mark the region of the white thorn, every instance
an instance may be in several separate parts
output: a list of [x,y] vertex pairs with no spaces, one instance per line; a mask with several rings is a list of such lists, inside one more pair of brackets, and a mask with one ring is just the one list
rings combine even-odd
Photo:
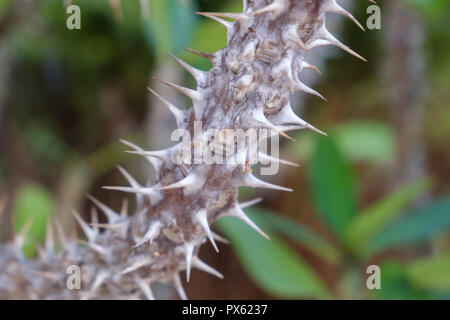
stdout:
[[147,89],[161,101],[169,110],[173,115],[175,118],[177,125],[178,128],[181,128],[183,125],[185,117],[185,112],[179,109],[152,89],[148,87]]
[[329,0],[329,2],[327,3],[325,11],[330,12],[331,12],[342,15],[350,19],[363,31],[365,31],[364,27],[361,24],[354,16],[337,3],[336,0]]
[[223,279],[223,275],[219,272],[199,259],[196,255],[192,259],[192,266],[202,271],[210,274],[215,276],[220,279]]
[[210,61],[210,62],[214,64],[217,58],[216,54],[212,53],[208,53],[202,52],[195,50],[187,48],[185,50],[189,52],[199,56],[205,58]]
[[93,250],[101,255],[106,256],[110,255],[110,251],[106,248],[95,243],[93,243],[83,240],[80,239],[76,241],[78,242],[89,247]]
[[233,26],[233,24],[232,23],[225,20],[219,18],[214,14],[209,13],[205,12],[196,12],[196,14],[209,18],[218,22],[224,26],[227,30],[227,31],[231,31]]
[[206,234],[210,242],[214,248],[216,252],[219,252],[218,248],[214,240],[214,238],[210,229],[208,221],[207,210],[203,210],[198,211],[195,215],[195,218],[202,228]]
[[122,275],[127,274],[152,263],[152,261],[150,257],[145,256],[140,258],[128,267],[126,268],[121,272],[119,273]]
[[168,52],[168,55],[172,58],[185,69],[191,74],[200,86],[205,85],[208,78],[208,73],[204,71],[199,70],[193,67],[187,63],[183,61],[174,55]]
[[185,260],[186,264],[186,279],[188,283],[190,280],[191,266],[193,258],[194,250],[194,245],[190,243],[186,243],[184,247]]
[[165,186],[161,187],[157,189],[158,191],[169,190],[175,189],[182,188],[184,189],[184,193],[185,195],[189,195],[197,191],[201,188],[202,188],[204,184],[205,178],[201,176],[194,172],[191,172],[183,179],[175,183]]
[[68,241],[67,237],[61,224],[61,223],[57,217],[55,217],[54,222],[55,222],[58,238],[59,241],[62,247],[64,247],[67,245]]
[[[159,172],[165,158],[163,159],[157,156],[146,156],[147,161],[155,168],[155,170]],[[123,139],[120,139],[120,142],[132,148],[136,151],[140,152],[144,152],[144,149],[130,142]],[[128,151],[128,153],[133,153],[129,151]]]
[[51,223],[50,218],[48,218],[47,223],[46,231],[45,248],[46,254],[49,255],[54,254],[55,250],[55,243],[54,238],[53,227]]
[[113,224],[122,219],[120,215],[104,204],[98,200],[94,197],[88,194],[87,197],[103,212],[106,216],[110,224]]
[[296,141],[293,138],[281,131],[266,118],[262,109],[258,108],[253,111],[251,116],[253,121],[266,128],[274,131],[278,134],[292,141]]
[[96,208],[92,206],[91,209],[91,221],[90,225],[92,226],[95,233],[98,234],[99,234],[99,230],[100,231],[97,225],[98,225],[98,213]]
[[[139,183],[135,180],[133,176],[126,171],[125,169],[120,166],[116,166],[127,181],[131,187],[135,188],[139,188],[141,187]],[[137,204],[139,204],[143,203],[143,197],[138,193],[137,192],[136,197]],[[127,212],[128,211],[125,211],[125,215]]]
[[223,212],[223,216],[228,216],[235,217],[243,221],[261,235],[267,239],[270,240],[270,239],[244,212],[239,205],[235,204],[235,205],[224,213]]
[[301,82],[301,81],[297,79],[297,80],[294,84],[294,88],[297,90],[302,91],[306,93],[314,95],[324,100],[325,101],[329,101],[319,93]]
[[365,62],[367,62],[367,60],[334,37],[326,28],[324,24],[319,31],[319,36],[320,38],[314,41],[308,45],[309,50],[311,48],[323,45],[334,45],[338,47],[352,55],[364,61]]
[[240,186],[245,186],[255,188],[259,188],[270,189],[274,190],[291,192],[293,191],[292,189],[283,187],[266,182],[257,178],[253,175],[250,173],[246,173],[240,177]]
[[72,214],[82,229],[88,240],[88,241],[92,243],[95,242],[97,235],[92,228],[90,228],[88,224],[83,220],[77,211],[73,210],[72,209]]
[[239,207],[242,209],[244,209],[255,205],[261,202],[262,202],[263,198],[259,197],[260,198],[257,198],[240,203],[239,202]]
[[268,162],[272,162],[279,163],[295,167],[299,167],[299,165],[293,162],[288,161],[283,159],[274,157],[270,155],[266,154],[262,152],[259,152],[258,155],[258,159],[261,161]]
[[128,214],[128,201],[127,199],[123,199],[120,215],[123,219],[127,218]]
[[153,240],[154,239],[158,236],[163,225],[162,224],[160,221],[155,221],[151,223],[150,223],[149,227],[146,233],[142,239],[132,247],[135,248],[149,241],[151,244]]
[[17,251],[21,251],[25,243],[25,242],[27,235],[31,228],[35,220],[35,217],[32,217],[25,221],[25,222],[21,229],[19,231],[14,237],[13,244],[15,248]]
[[189,97],[192,101],[196,102],[200,102],[202,100],[202,96],[198,91],[183,87],[173,83],[153,77],[153,79],[154,79],[171,87],[177,90],[183,94]]
[[177,273],[176,273],[173,280],[174,286],[181,300],[188,300],[186,293],[182,285],[181,279],[179,274]]
[[301,64],[301,69],[310,69],[316,72],[320,75],[322,75],[322,73],[319,69],[319,68],[303,60]]
[[134,279],[136,283],[144,294],[147,300],[155,300],[155,298],[151,289],[150,282],[151,281],[145,280],[137,276]]
[[227,239],[216,233],[212,232],[212,234],[213,238],[217,241],[225,244],[229,244],[229,241]]
[[294,124],[298,125],[316,132],[323,135],[327,135],[326,133],[316,128],[302,119],[297,116],[293,111],[290,105],[288,104],[282,108],[276,115],[270,118],[271,122],[277,125]]

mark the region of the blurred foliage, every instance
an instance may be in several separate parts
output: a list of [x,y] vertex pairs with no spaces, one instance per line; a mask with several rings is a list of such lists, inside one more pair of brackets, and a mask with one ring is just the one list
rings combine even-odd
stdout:
[[26,256],[31,257],[35,255],[36,251],[35,243],[43,243],[45,237],[46,225],[55,207],[55,202],[50,192],[41,186],[31,183],[27,184],[23,184],[18,191],[14,200],[12,212],[13,214],[14,230],[16,234],[25,228],[31,227],[25,235],[23,250]]

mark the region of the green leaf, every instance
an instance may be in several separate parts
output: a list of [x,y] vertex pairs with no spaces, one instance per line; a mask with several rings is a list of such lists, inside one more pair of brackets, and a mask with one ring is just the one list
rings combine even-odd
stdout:
[[24,184],[18,191],[13,203],[13,221],[15,233],[19,232],[26,222],[31,219],[33,223],[29,232],[28,232],[23,251],[26,256],[31,257],[36,253],[34,241],[35,240],[42,243],[44,240],[47,221],[55,207],[52,195],[42,186],[34,184]]
[[444,15],[447,11],[450,6],[450,0],[407,0],[408,4],[409,3],[420,11],[428,18],[432,19],[436,19]]
[[329,263],[335,265],[339,263],[339,253],[336,248],[327,241],[322,238],[312,230],[288,218],[280,216],[262,208],[252,208],[247,211],[261,218],[261,222],[259,226],[265,229],[266,227],[278,232],[289,237],[297,242]]
[[353,219],[348,228],[346,235],[346,243],[351,250],[357,252],[361,250],[377,233],[390,223],[403,212],[407,205],[419,195],[431,188],[431,181],[428,179],[423,179],[399,189],[383,198],[374,205],[366,209]]
[[445,289],[450,291],[450,253],[445,255],[436,256],[429,258],[425,258],[411,262],[406,266],[406,272],[411,282],[418,287],[426,289],[439,290]]
[[381,122],[366,120],[356,120],[347,122],[338,126],[333,132],[333,136],[336,140],[338,146],[346,160],[354,162],[365,161],[378,164],[388,163],[393,157],[395,153],[394,138],[394,134],[391,128],[386,124]]
[[165,59],[167,51],[176,53],[186,47],[190,42],[196,29],[198,18],[194,13],[195,9],[195,2],[191,1],[186,2],[177,0],[152,0],[150,3],[150,18],[143,23],[143,29],[151,45],[155,50],[158,59]]
[[[330,131],[330,136],[334,138],[337,146],[345,160],[352,162],[365,162],[379,165],[388,163],[393,157],[395,153],[394,136],[393,130],[385,123],[369,120],[354,120],[343,123],[333,127]],[[298,143],[292,145],[292,152],[297,154],[302,159],[306,161],[311,159],[312,154],[315,141],[318,137],[316,133],[303,132],[295,137]]]
[[343,240],[347,226],[355,214],[356,200],[356,194],[354,178],[348,165],[344,162],[334,141],[329,137],[319,137],[313,154],[312,161],[309,166],[309,176],[312,195],[315,205],[321,216],[339,238]]
[[373,293],[377,299],[384,300],[420,300],[428,298],[427,294],[423,291],[417,288],[413,287],[408,278],[406,269],[404,265],[395,261],[389,260],[380,264],[381,276],[381,290],[373,290]]
[[[234,249],[238,257],[252,279],[263,289],[270,294],[282,298],[329,298],[329,294],[315,272],[291,249],[281,240],[270,234],[271,240],[265,239],[238,219],[230,217],[226,217],[221,219],[216,223],[221,231],[229,238]],[[254,222],[258,222],[255,215],[249,215]]]
[[366,256],[374,254],[387,249],[404,245],[409,245],[429,240],[450,229],[450,196],[437,201],[433,202],[422,207],[408,214],[394,223],[388,226],[368,243],[364,253]]

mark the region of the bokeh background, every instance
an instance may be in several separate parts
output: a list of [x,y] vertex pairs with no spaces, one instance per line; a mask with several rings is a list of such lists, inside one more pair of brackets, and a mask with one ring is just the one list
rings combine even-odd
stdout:
[[[324,75],[305,70],[301,77],[328,98],[329,103],[301,94],[293,95],[295,109],[304,119],[329,133],[328,138],[304,131],[295,134],[296,142],[283,141],[281,157],[301,164],[300,168],[284,168],[270,181],[295,189],[290,193],[241,190],[242,200],[263,196],[264,201],[247,212],[273,238],[269,242],[232,218],[217,222],[214,228],[230,240],[231,245],[220,245],[220,254],[216,254],[208,244],[201,249],[201,258],[226,275],[224,281],[194,271],[186,289],[190,299],[311,299],[324,298],[347,299],[415,299],[450,298],[450,83],[449,0],[380,0],[381,30],[360,31],[350,20],[330,14],[328,24],[335,35],[369,60],[364,63],[335,48],[315,49],[307,54],[307,60],[318,66]],[[67,30],[65,6],[71,1],[53,0],[0,0],[0,206],[5,208],[0,227],[0,239],[6,243],[31,215],[36,219],[25,250],[29,257],[36,253],[35,243],[43,241],[47,217],[58,216],[68,232],[77,232],[69,209],[76,208],[88,217],[91,205],[84,195],[90,193],[118,211],[127,195],[103,190],[101,186],[126,184],[115,166],[119,163],[143,183],[152,179],[153,172],[141,159],[122,152],[128,148],[118,141],[121,137],[147,148],[162,148],[170,145],[170,132],[176,125],[169,112],[150,96],[145,87],[150,86],[179,106],[190,107],[187,100],[152,80],[152,76],[193,87],[194,81],[165,54],[167,50],[200,69],[209,69],[209,62],[187,52],[183,48],[212,52],[225,46],[225,32],[219,24],[196,15],[194,11],[215,11],[236,12],[242,10],[241,1],[195,0],[73,0],[81,9],[81,30]],[[368,1],[340,0],[366,26]],[[366,285],[368,265],[378,265],[381,271],[381,290],[369,290]],[[159,287],[160,296],[171,298],[170,288]]]

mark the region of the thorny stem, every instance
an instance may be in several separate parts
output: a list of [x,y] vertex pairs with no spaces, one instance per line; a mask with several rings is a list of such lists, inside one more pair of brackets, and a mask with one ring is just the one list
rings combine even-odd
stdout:
[[[142,186],[124,170],[120,169],[130,187],[107,187],[107,189],[136,193],[137,211],[129,217],[125,209],[120,215],[91,196],[92,201],[107,216],[108,224],[86,223],[77,212],[73,213],[86,237],[81,243],[67,239],[60,228],[56,228],[61,242],[65,245],[61,252],[55,253],[51,244],[41,250],[40,259],[26,261],[20,251],[26,229],[18,234],[14,242],[0,248],[0,298],[47,299],[95,299],[154,298],[150,284],[154,282],[172,283],[182,298],[187,298],[180,284],[180,272],[185,272],[188,281],[193,267],[222,278],[221,274],[200,260],[197,255],[201,245],[209,240],[216,249],[215,242],[221,238],[210,230],[210,225],[217,219],[224,216],[233,216],[242,220],[264,236],[266,235],[246,215],[242,209],[257,202],[237,204],[238,186],[290,191],[289,189],[270,184],[253,176],[247,163],[201,164],[179,164],[174,162],[172,156],[179,151],[180,144],[165,150],[148,152],[129,142],[123,142],[137,153],[144,156],[156,169],[158,181],[152,186]],[[334,0],[244,0],[244,13],[199,13],[220,23],[226,28],[228,42],[226,47],[214,53],[191,52],[211,60],[213,67],[208,71],[196,70],[175,57],[173,58],[197,80],[196,91],[163,81],[162,82],[188,96],[193,101],[193,107],[186,111],[180,110],[153,91],[156,97],[162,100],[176,118],[179,127],[192,133],[196,122],[200,121],[204,129],[263,129],[287,137],[286,131],[294,129],[310,129],[321,132],[294,114],[289,103],[290,93],[301,91],[323,98],[321,94],[303,84],[299,78],[303,68],[315,68],[304,61],[304,53],[318,46],[335,45],[363,60],[361,56],[337,40],[325,27],[326,12],[338,13],[356,20]],[[81,290],[68,290],[66,283],[67,278],[66,269],[73,264],[81,267],[82,285]],[[196,143],[205,144],[206,139],[201,135],[195,138]],[[224,153],[235,147],[234,143],[223,148]],[[248,149],[238,151],[245,159]],[[48,244],[53,231],[49,228]]]

